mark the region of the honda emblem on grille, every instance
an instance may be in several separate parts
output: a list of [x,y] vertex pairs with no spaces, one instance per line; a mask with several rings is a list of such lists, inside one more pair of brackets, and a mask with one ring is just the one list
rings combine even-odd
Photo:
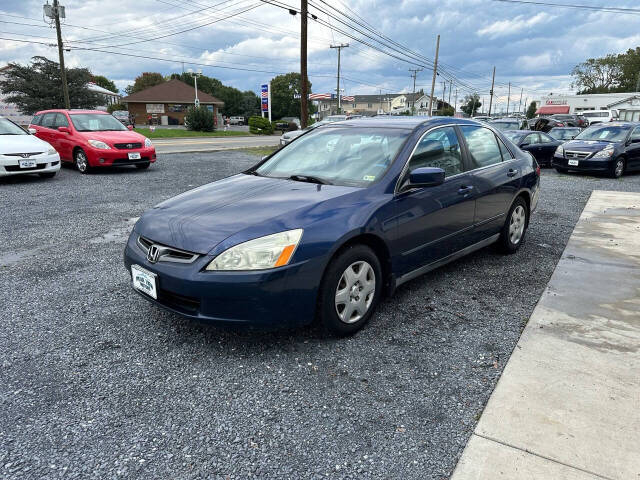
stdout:
[[31,154],[29,153],[22,153],[19,155],[23,158],[27,158],[31,156]]
[[127,144],[127,148],[130,149],[134,148],[133,147],[133,144]]
[[160,248],[156,245],[151,245],[149,248],[147,255],[147,260],[151,263],[155,263],[158,261],[160,254]]

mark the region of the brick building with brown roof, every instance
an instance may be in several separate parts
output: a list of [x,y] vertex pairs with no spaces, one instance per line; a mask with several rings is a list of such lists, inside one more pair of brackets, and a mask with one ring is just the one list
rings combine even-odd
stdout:
[[[129,112],[135,116],[136,124],[147,124],[149,115],[153,116],[153,124],[162,124],[162,117],[166,116],[169,124],[184,125],[184,117],[188,108],[195,105],[195,88],[177,79],[173,79],[163,83],[135,93],[123,98],[122,102],[127,104]],[[215,119],[218,115],[218,109],[224,105],[222,101],[199,90],[197,94],[201,106],[206,106],[214,115]]]

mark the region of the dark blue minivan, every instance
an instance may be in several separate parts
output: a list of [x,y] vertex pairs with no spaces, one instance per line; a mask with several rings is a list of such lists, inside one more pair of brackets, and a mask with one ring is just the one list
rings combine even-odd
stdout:
[[368,321],[381,297],[407,281],[473,251],[497,242],[502,250],[511,254],[521,247],[532,210],[538,201],[540,171],[535,159],[512,144],[500,132],[481,122],[447,117],[388,117],[344,121],[322,126],[303,135],[243,173],[195,189],[163,202],[145,213],[136,224],[125,249],[124,260],[136,291],[148,300],[190,318],[224,323],[286,326],[310,323],[315,317],[330,331],[341,336],[355,332]]

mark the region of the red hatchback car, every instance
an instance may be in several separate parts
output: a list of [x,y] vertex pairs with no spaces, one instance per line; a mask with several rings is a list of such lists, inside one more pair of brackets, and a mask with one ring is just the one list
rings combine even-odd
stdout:
[[111,115],[105,112],[92,110],[69,110],[58,109],[37,112],[28,128],[37,137],[47,142],[55,148],[63,162],[73,162],[81,173],[86,173],[95,167],[134,165],[140,169],[147,169],[156,159],[156,153],[151,141],[142,135],[132,131]]

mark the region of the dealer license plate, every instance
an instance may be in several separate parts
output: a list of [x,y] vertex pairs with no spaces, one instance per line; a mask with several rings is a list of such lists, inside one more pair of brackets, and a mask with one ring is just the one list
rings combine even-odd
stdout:
[[34,168],[37,166],[35,160],[20,160],[19,163],[20,168]]
[[137,265],[132,265],[131,270],[134,288],[150,296],[155,299],[157,299],[157,288],[156,283],[157,275]]
[[577,160],[568,160],[568,165],[571,166],[577,166],[579,165],[579,161]]
[[136,160],[141,159],[141,154],[138,152],[134,152],[132,153],[128,153],[128,158],[131,160]]

